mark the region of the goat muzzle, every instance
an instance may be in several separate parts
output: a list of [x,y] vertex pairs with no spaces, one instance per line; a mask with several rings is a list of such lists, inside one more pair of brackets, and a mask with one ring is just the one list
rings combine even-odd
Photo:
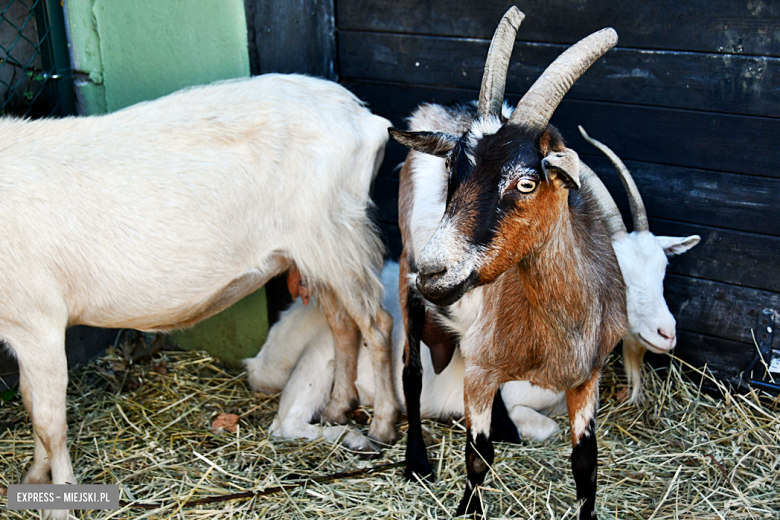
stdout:
[[448,306],[456,302],[469,290],[475,286],[477,278],[477,274],[475,270],[459,265],[452,269],[443,268],[435,272],[417,272],[416,289],[423,297],[435,305]]

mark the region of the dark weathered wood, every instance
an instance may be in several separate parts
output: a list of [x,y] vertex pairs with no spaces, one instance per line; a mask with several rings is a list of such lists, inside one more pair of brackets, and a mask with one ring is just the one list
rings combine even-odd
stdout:
[[[585,149],[589,146],[579,134],[576,126],[582,124],[590,133],[620,152],[623,159],[780,178],[780,148],[776,144],[776,136],[780,134],[780,119],[661,108],[590,101],[564,99],[552,119],[574,149]],[[442,103],[474,100],[477,95],[477,90],[434,88],[381,83],[345,82],[346,86],[369,103],[373,111],[399,125],[419,103],[424,101]],[[518,96],[510,93],[507,100],[517,103]]]
[[700,244],[685,254],[670,258],[667,272],[671,273],[724,282],[752,288],[780,293],[780,238],[720,229],[692,224],[650,218],[650,229],[655,235],[686,236],[697,234],[702,237]]
[[252,75],[272,72],[287,73],[301,73],[328,78],[333,80],[337,80],[334,7],[333,0],[246,0],[245,4],[248,32],[250,67]]
[[[615,27],[620,37],[619,45],[625,47],[770,56],[780,56],[780,3],[767,1],[747,2],[719,0],[629,2],[622,0],[607,0],[599,2],[583,2],[579,0],[539,0],[518,4],[526,16],[517,36],[522,40],[555,43],[572,43],[592,32],[607,26]],[[490,39],[503,13],[518,2],[512,0],[462,0],[455,2],[448,0],[340,0],[337,5],[337,15],[340,29],[435,35]]]
[[711,281],[685,277],[673,274],[668,274],[664,283],[666,299],[670,310],[677,320],[678,329],[749,344],[753,342],[751,330],[756,328],[756,317],[750,313],[756,309],[770,308],[780,310],[780,294]]
[[397,224],[398,220],[398,208],[397,204],[398,194],[398,178],[388,177],[380,175],[375,180],[372,197],[377,207],[377,220],[393,224]]
[[[643,197],[649,216],[729,229],[780,236],[780,179],[687,168],[641,162],[625,161]],[[602,155],[589,155],[597,152],[589,143],[574,147],[585,162],[595,170],[607,186],[622,211],[628,212],[628,203],[622,184],[608,160]],[[620,157],[624,152],[610,141],[603,139]],[[602,137],[587,127],[590,134],[601,141]]]
[[383,241],[387,249],[386,254],[387,257],[396,261],[399,260],[402,249],[402,242],[399,227],[395,224],[384,222],[379,222],[378,224],[382,235]]
[[[780,116],[780,59],[775,58],[661,51],[616,48],[597,61],[567,94],[570,99],[595,100],[776,117]],[[365,79],[471,89],[480,86],[489,40],[445,38],[414,35],[339,31],[339,48],[340,74],[343,79]],[[568,45],[532,43],[521,41],[515,44],[507,79],[508,88],[513,92],[524,92]]]
[[776,146],[776,136],[780,130],[780,119],[733,115],[629,105],[571,100],[564,100],[551,121],[564,133],[573,149],[585,149],[586,143],[577,130],[577,125],[584,125],[589,132],[616,149],[622,150],[624,160],[636,160],[705,169],[780,178],[780,147]]
[[[701,369],[706,366],[716,378],[725,380],[734,385],[738,382],[741,372],[751,363],[756,348],[747,344],[685,331],[678,331],[678,345],[673,352],[673,354],[693,366]],[[658,363],[653,363],[658,356],[647,355],[650,362],[657,366]]]

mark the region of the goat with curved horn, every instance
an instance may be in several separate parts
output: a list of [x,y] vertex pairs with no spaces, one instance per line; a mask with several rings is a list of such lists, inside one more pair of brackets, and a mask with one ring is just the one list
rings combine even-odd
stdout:
[[[606,203],[606,190],[580,189],[580,159],[548,121],[566,92],[594,61],[616,44],[617,34],[607,28],[580,41],[554,61],[523,98],[505,125],[499,117],[484,117],[500,107],[506,68],[496,40],[486,71],[478,112],[471,107],[447,108],[436,105],[421,106],[410,119],[411,131],[390,130],[391,136],[412,149],[400,174],[399,222],[405,244],[401,257],[400,294],[407,334],[403,383],[409,420],[406,475],[424,477],[431,473],[419,424],[419,397],[422,381],[419,348],[427,321],[434,321],[460,337],[460,350],[465,361],[464,396],[468,441],[466,445],[467,488],[456,515],[482,513],[476,492],[494,459],[492,417],[494,398],[505,381],[523,380],[556,393],[565,391],[573,441],[572,466],[578,498],[584,500],[578,517],[594,519],[597,458],[595,421],[598,402],[598,379],[603,361],[626,331],[625,288],[609,237],[623,232],[615,218],[604,219],[599,208]],[[508,31],[498,29],[495,37],[506,40]],[[418,152],[436,156],[423,159]]]
[[478,105],[478,116],[494,115],[500,116],[502,108],[507,72],[516,33],[525,16],[516,6],[512,6],[503,16],[495,32],[489,49],[483,76]]

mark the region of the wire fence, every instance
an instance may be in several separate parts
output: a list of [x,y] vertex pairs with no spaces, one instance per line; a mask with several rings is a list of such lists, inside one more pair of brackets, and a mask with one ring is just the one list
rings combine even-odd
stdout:
[[72,77],[68,55],[62,6],[58,0],[0,0],[0,116],[10,115],[35,118],[40,117],[73,114],[73,100]]

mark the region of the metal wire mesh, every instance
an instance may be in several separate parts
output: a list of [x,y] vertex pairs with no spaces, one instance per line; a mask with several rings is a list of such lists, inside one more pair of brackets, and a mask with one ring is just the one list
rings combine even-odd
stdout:
[[[54,115],[64,115],[72,112],[69,102],[63,103],[62,88],[57,82],[66,81],[70,83],[69,63],[60,63],[63,52],[59,51],[60,59],[55,59],[55,45],[62,46],[62,42],[56,42],[57,28],[51,25],[50,6],[45,0],[0,0],[0,115],[12,115],[32,118]],[[54,6],[60,9],[55,20],[62,20],[61,7],[57,1]],[[63,26],[59,32],[64,32]]]

